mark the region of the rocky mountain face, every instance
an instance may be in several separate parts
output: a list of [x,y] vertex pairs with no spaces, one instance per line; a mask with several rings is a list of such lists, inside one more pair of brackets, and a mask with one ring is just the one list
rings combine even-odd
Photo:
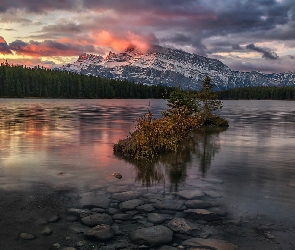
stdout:
[[84,54],[80,55],[77,61],[72,64],[67,64],[57,69],[60,70],[108,78],[127,80],[137,83],[141,83],[149,85],[177,86],[180,84],[183,89],[189,89],[196,90],[200,88],[203,80],[207,74],[211,78],[211,82],[216,86],[215,90],[220,90],[240,87],[263,86],[295,86],[295,73],[266,74],[258,72],[245,72],[233,71],[219,60],[212,59],[178,50],[153,45],[147,53],[142,53],[134,47],[127,48],[124,52],[116,54],[110,51],[106,58],[91,54]]

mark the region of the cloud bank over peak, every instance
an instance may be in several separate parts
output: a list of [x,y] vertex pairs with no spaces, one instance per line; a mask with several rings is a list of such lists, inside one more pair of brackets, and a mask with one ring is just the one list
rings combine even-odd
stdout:
[[[184,1],[174,0],[151,0],[147,1],[135,0],[122,1],[118,0],[46,0],[42,1],[32,0],[2,0],[0,7],[0,20],[3,25],[0,35],[5,42],[0,42],[0,59],[9,55],[35,57],[39,56],[48,57],[76,56],[82,53],[106,54],[110,49],[119,52],[130,44],[136,45],[144,50],[151,44],[156,44],[184,50],[188,52],[219,59],[228,64],[235,69],[241,69],[243,64],[259,68],[266,65],[277,72],[283,70],[290,71],[295,69],[293,61],[288,55],[295,56],[295,6],[293,0],[260,0],[256,1],[250,0],[188,0]],[[250,68],[245,66],[244,70]]]

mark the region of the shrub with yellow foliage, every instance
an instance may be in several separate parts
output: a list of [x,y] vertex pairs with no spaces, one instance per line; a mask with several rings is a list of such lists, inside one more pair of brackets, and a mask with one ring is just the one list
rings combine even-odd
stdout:
[[157,119],[154,118],[151,111],[137,119],[136,129],[131,135],[115,144],[113,149],[116,154],[128,159],[141,160],[149,160],[157,158],[161,153],[168,152],[177,151],[181,141],[189,135],[190,131],[204,125],[208,125],[229,126],[226,120],[212,113],[215,109],[221,109],[222,105],[211,90],[211,85],[205,85],[211,82],[206,78],[203,85],[204,90],[194,93],[178,89],[171,93],[168,103],[169,109],[162,112],[162,117]]

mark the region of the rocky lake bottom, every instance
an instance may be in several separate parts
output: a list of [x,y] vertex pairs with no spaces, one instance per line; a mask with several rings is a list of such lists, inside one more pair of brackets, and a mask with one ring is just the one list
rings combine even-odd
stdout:
[[255,218],[235,217],[228,212],[223,199],[218,191],[224,183],[218,179],[191,178],[186,180],[186,184],[178,192],[169,192],[162,187],[156,186],[147,188],[134,184],[124,184],[124,178],[108,186],[102,186],[98,185],[82,192],[68,187],[47,187],[41,184],[34,187],[34,191],[23,191],[15,192],[1,191],[0,196],[1,250],[42,249],[80,250],[97,249],[125,249],[196,250],[273,249],[295,249],[294,238],[295,227],[284,225],[258,214]]

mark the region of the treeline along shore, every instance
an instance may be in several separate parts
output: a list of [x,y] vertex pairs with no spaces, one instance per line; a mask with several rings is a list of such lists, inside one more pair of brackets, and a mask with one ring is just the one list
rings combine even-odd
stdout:
[[283,86],[277,87],[274,86],[270,87],[255,87],[235,88],[216,92],[218,96],[219,99],[224,100],[295,100],[295,86]]
[[[168,98],[175,89],[171,87],[139,84],[124,80],[109,79],[92,76],[88,76],[80,74],[49,69],[37,66],[32,68],[20,65],[11,65],[7,62],[0,64],[0,97],[15,98],[88,98],[92,99],[105,98],[120,98],[124,99],[133,98],[143,99],[150,98],[160,99],[163,98]],[[248,100],[252,99],[263,100],[295,100],[295,86],[283,86],[281,87],[253,87],[229,89],[216,92],[220,100]]]
[[42,67],[37,67],[31,68],[23,66],[19,66],[9,65],[7,62],[0,65],[0,97],[15,97],[20,98],[27,97],[50,98],[139,98],[137,99],[154,98],[158,99],[168,97],[175,88],[171,88],[162,86],[151,86],[140,84],[136,84],[132,82],[128,81],[102,78],[98,77],[82,75],[80,74],[47,69]]

